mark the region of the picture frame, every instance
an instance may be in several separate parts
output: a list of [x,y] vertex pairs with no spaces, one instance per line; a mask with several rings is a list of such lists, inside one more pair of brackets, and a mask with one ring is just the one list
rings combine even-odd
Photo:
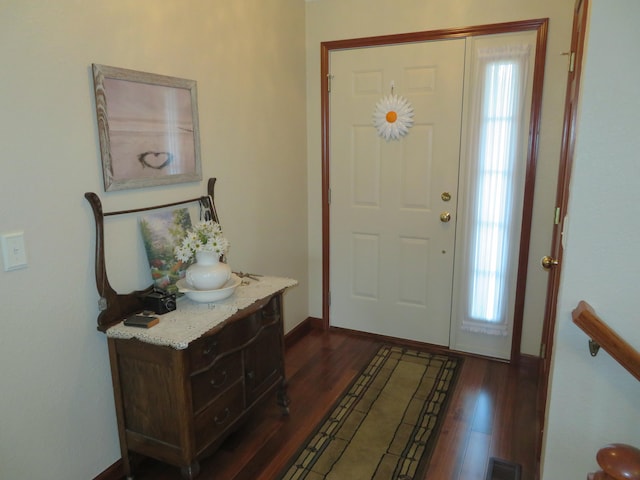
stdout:
[[105,191],[129,189],[198,181],[202,180],[196,81],[96,64],[92,64],[96,112]]

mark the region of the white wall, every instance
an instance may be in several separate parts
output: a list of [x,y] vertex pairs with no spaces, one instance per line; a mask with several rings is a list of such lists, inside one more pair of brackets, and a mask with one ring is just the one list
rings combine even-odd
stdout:
[[307,102],[309,195],[309,290],[310,316],[322,317],[321,168],[320,62],[320,44],[324,41],[451,28],[538,18],[550,18],[549,27],[534,211],[521,349],[523,353],[537,356],[539,352],[548,274],[540,267],[540,259],[549,252],[553,218],[568,63],[562,52],[569,50],[574,0],[457,0],[441,1],[407,0],[314,0],[306,3],[307,80],[308,98]]
[[[304,3],[287,0],[236,0],[223,2],[170,0],[85,0],[0,0],[0,228],[0,233],[25,231],[29,268],[0,275],[0,478],[87,480],[102,472],[120,457],[105,336],[96,330],[97,302],[93,262],[94,230],[92,213],[82,194],[88,190],[99,193],[106,210],[149,205],[198,196],[206,192],[206,181],[173,186],[104,193],[103,188],[90,68],[95,63],[197,80],[204,179],[218,177],[217,202],[225,232],[233,245],[229,257],[233,269],[298,278],[300,285],[285,294],[287,330],[307,317],[307,228]],[[139,239],[132,233],[132,242],[106,246],[110,258],[116,259],[112,275],[121,279],[123,292],[150,284],[150,277],[135,255],[140,252]]]
[[588,337],[571,321],[571,312],[581,299],[589,302],[604,321],[639,351],[640,335],[638,309],[640,210],[640,157],[640,137],[637,132],[640,121],[640,98],[638,91],[640,64],[637,48],[640,43],[640,4],[635,0],[591,0],[591,18],[582,80],[580,110],[568,213],[569,220],[559,299],[552,379],[550,386],[543,471],[545,480],[586,478],[586,472],[598,470],[595,458],[597,450],[608,443],[619,442],[640,446],[640,383],[603,351],[593,359],[588,352]]

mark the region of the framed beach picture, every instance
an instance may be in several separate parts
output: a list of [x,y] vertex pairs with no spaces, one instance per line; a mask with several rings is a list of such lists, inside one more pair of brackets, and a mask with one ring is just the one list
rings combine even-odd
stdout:
[[93,64],[95,102],[105,191],[129,189],[202,180],[201,168],[196,81]]
[[186,269],[191,263],[184,263],[176,258],[174,251],[175,246],[181,243],[191,225],[191,220],[188,208],[181,208],[170,211],[159,211],[140,216],[138,222],[149,264],[152,279],[155,286],[168,290],[176,289],[175,285],[178,280],[184,278]]

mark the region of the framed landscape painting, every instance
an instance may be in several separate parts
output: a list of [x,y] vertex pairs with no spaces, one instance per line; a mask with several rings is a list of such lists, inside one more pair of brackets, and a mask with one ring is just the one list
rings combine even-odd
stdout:
[[105,191],[137,188],[202,180],[201,168],[196,81],[93,64],[95,102]]

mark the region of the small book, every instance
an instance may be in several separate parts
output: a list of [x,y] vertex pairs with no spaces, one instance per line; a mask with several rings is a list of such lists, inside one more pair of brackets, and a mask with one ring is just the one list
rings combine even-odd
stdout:
[[155,316],[146,315],[142,314],[136,314],[129,317],[124,320],[124,325],[127,326],[142,328],[149,328],[159,323],[159,318]]

